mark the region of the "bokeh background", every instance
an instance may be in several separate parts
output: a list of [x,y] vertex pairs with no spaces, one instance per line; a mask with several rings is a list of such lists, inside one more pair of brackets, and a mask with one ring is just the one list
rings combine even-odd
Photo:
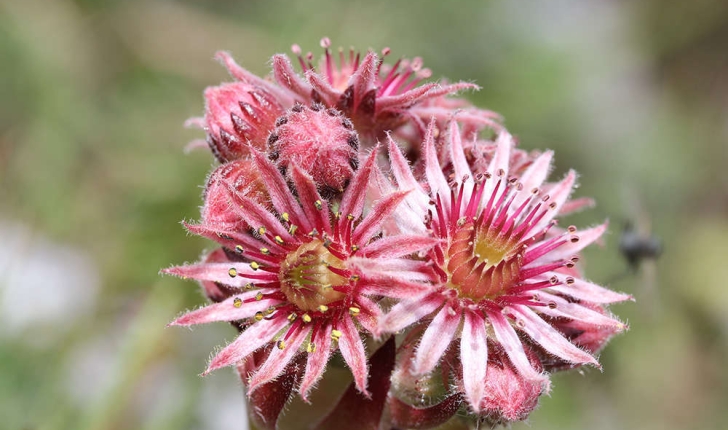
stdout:
[[[234,338],[234,329],[223,324],[189,330],[164,326],[183,310],[204,303],[195,283],[158,276],[159,268],[196,259],[209,242],[186,236],[178,221],[197,218],[202,184],[214,161],[206,150],[184,154],[183,147],[202,133],[182,128],[184,119],[203,113],[202,89],[228,79],[226,71],[211,59],[216,49],[230,50],[242,65],[262,75],[273,52],[287,52],[292,42],[319,53],[318,40],[327,35],[335,45],[392,49],[393,56],[421,56],[436,76],[476,82],[483,90],[467,96],[477,105],[501,112],[523,148],[551,148],[557,151],[557,177],[572,166],[582,174],[578,196],[595,196],[599,206],[566,221],[585,226],[609,217],[612,225],[604,247],[587,252],[589,277],[635,295],[638,300],[612,309],[632,326],[630,332],[615,339],[600,357],[605,369],[555,375],[553,392],[519,429],[723,429],[728,421],[728,174],[728,3],[722,0],[668,1],[371,1],[274,1],[0,0],[0,427],[4,429],[233,429],[247,429],[242,392],[233,372],[225,369],[205,378],[198,377],[214,347]],[[624,220],[636,220],[664,241],[665,254],[629,275],[618,245]],[[284,419],[283,428],[297,429],[301,417],[315,413],[295,402]],[[346,378],[347,371],[333,369],[329,378]]]

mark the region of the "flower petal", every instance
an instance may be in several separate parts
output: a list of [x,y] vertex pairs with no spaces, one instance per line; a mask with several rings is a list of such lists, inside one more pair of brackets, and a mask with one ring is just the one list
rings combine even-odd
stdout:
[[253,300],[259,291],[249,291],[242,294],[232,296],[224,301],[206,306],[183,315],[168,325],[185,326],[222,321],[235,321],[252,317],[258,312],[261,312],[279,303],[279,301],[267,299],[261,300]]
[[266,320],[256,323],[249,327],[234,341],[221,350],[211,361],[207,370],[202,374],[205,375],[216,369],[234,364],[248,355],[252,353],[272,340],[275,335],[288,324],[288,320],[284,318],[275,318],[272,320]]
[[378,148],[377,146],[368,156],[363,166],[362,165],[352,179],[343,196],[340,208],[341,216],[346,216],[352,214],[356,220],[361,215],[368,185],[375,164]]
[[315,346],[315,350],[309,354],[304,375],[299,388],[299,392],[304,401],[309,403],[308,394],[313,387],[320,379],[324,372],[331,353],[331,335],[332,327],[328,324],[323,324],[315,333],[312,337],[311,342]]
[[461,337],[460,354],[461,361],[463,368],[463,382],[466,399],[475,413],[480,412],[480,407],[481,401],[485,395],[487,363],[488,362],[487,335],[485,328],[485,322],[482,317],[474,312],[466,311],[464,315],[464,323]]
[[358,331],[351,318],[343,317],[341,326],[337,327],[341,330],[342,334],[338,341],[341,354],[351,371],[354,377],[354,381],[359,391],[363,393],[366,397],[370,397],[366,387],[368,373],[367,369],[366,356],[363,344]]
[[404,300],[395,305],[381,320],[379,326],[379,331],[393,333],[401,330],[425,317],[433,312],[441,306],[445,302],[445,298],[438,292],[433,293],[429,293],[421,297],[408,300]]
[[[528,267],[562,259],[569,258],[576,254],[595,241],[599,239],[606,230],[608,226],[607,221],[603,224],[583,231],[578,231],[574,234],[570,236],[570,240],[554,249],[525,266]],[[577,240],[574,242],[574,237]]]
[[523,320],[525,323],[522,328],[533,340],[549,352],[560,358],[572,363],[581,364],[591,364],[599,368],[601,367],[595,358],[586,352],[580,349],[566,339],[563,335],[542,319],[534,312],[526,306],[520,305],[514,305],[508,308],[517,318]]
[[366,243],[374,236],[379,233],[383,224],[392,213],[394,212],[410,191],[397,191],[375,203],[374,206],[361,223],[357,226],[352,239],[354,243]]
[[558,296],[550,294],[545,291],[538,292],[541,301],[551,303],[556,306],[553,308],[550,306],[539,306],[536,310],[540,313],[551,316],[558,317],[564,317],[584,322],[598,326],[608,327],[612,327],[621,331],[627,328],[625,324],[608,316],[576,303],[570,302]]
[[285,346],[282,350],[277,347],[273,349],[265,362],[250,378],[248,389],[248,395],[254,392],[256,388],[278,377],[288,364],[299,351],[299,348],[310,331],[308,327],[290,328],[294,331],[293,333],[287,332],[288,337],[285,341]]
[[531,381],[546,382],[547,378],[532,367],[524,350],[522,342],[508,320],[499,312],[491,311],[487,313],[496,337],[498,341],[503,347],[509,359],[521,376]]
[[432,371],[439,361],[450,344],[459,325],[461,318],[461,314],[450,307],[445,305],[435,317],[423,335],[416,352],[414,360],[413,373],[416,375],[423,375]]
[[433,246],[439,243],[439,239],[420,235],[395,235],[376,240],[363,250],[362,254],[368,258],[381,258],[385,259],[394,258],[398,258],[418,252],[426,251]]

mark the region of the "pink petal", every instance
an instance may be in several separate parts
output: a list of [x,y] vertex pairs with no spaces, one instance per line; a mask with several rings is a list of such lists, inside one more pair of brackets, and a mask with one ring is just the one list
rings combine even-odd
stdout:
[[285,341],[285,348],[282,350],[277,347],[273,349],[264,364],[254,373],[250,379],[248,389],[248,395],[254,392],[256,388],[278,377],[288,364],[299,351],[301,345],[310,331],[309,327],[290,328],[295,331],[291,335],[290,331],[287,333],[288,337]]
[[425,429],[434,428],[447,422],[458,410],[462,402],[462,396],[459,394],[452,394],[444,399],[440,402],[434,405],[422,408],[418,408],[410,405],[400,400],[394,396],[390,396],[388,403],[390,413],[392,417],[392,422],[397,428],[418,429]]
[[[462,144],[462,140],[457,121],[451,120],[449,127],[450,157],[452,162],[456,181],[461,182],[466,175],[472,184],[473,176],[468,163],[465,157],[465,153]],[[469,197],[465,196],[465,201],[467,201]]]
[[288,213],[291,217],[292,222],[298,225],[306,231],[310,231],[313,227],[306,216],[304,214],[300,205],[289,189],[284,177],[280,173],[276,167],[270,162],[264,154],[258,151],[252,151],[252,155],[260,175],[265,185],[274,207],[279,214]]
[[427,316],[443,305],[445,299],[439,292],[435,292],[410,300],[404,300],[394,306],[381,320],[379,326],[379,331],[392,333],[397,332]]
[[221,62],[228,70],[233,77],[243,82],[261,87],[268,91],[270,93],[275,95],[277,100],[283,104],[290,105],[293,103],[293,99],[292,95],[282,88],[248,71],[237,64],[233,59],[228,52],[220,51],[215,54],[215,59]]
[[485,395],[487,362],[488,362],[487,335],[485,328],[485,322],[482,317],[474,312],[466,311],[464,315],[465,319],[461,336],[460,352],[463,369],[463,382],[466,399],[475,413],[480,412],[480,405],[481,401]]
[[[565,178],[548,190],[549,199],[546,203],[547,207],[549,207],[547,215],[545,216],[527,232],[527,235],[537,234],[550,223],[553,218],[559,213],[560,209],[568,198],[572,191],[576,180],[576,173],[572,170],[570,170]],[[550,205],[554,205],[553,209],[551,209]]]
[[363,328],[370,333],[374,333],[377,329],[377,324],[382,316],[382,312],[379,306],[373,301],[363,296],[359,296],[356,300],[356,304],[360,308],[360,312],[356,319]]
[[356,228],[352,239],[355,244],[366,243],[374,236],[380,232],[383,224],[392,213],[396,210],[398,206],[406,197],[409,191],[397,191],[377,202],[363,221]]
[[[573,297],[580,300],[584,300],[593,303],[603,304],[614,303],[629,300],[634,300],[632,295],[616,292],[579,278],[573,278],[573,283],[549,287],[550,290]],[[556,272],[547,272],[543,278],[544,280],[555,276],[563,278],[563,274]]]
[[596,204],[593,198],[586,197],[583,197],[569,200],[563,204],[559,212],[559,216],[563,216],[578,212],[585,208],[593,208]]
[[438,243],[438,239],[431,237],[416,235],[397,235],[379,239],[364,249],[362,254],[368,258],[383,258],[383,259],[403,257],[415,253],[425,251]]
[[276,334],[288,324],[287,318],[275,318],[271,320],[266,320],[256,323],[249,327],[239,335],[237,339],[228,345],[218,353],[211,361],[207,369],[203,374],[203,376],[219,368],[231,365],[236,363],[266,344],[271,341]]
[[414,375],[422,375],[427,374],[432,371],[439,361],[450,344],[461,320],[461,314],[446,305],[440,311],[429,325],[422,338],[417,349],[413,370]]
[[520,305],[514,305],[509,308],[516,318],[525,322],[522,329],[526,333],[546,350],[560,358],[572,363],[581,364],[592,364],[597,367],[601,367],[596,359],[586,352],[580,349],[563,337],[564,336],[542,319],[534,312],[526,306]]
[[367,158],[364,164],[358,171],[352,179],[343,196],[340,208],[341,216],[353,215],[355,219],[361,215],[368,185],[375,163],[378,147],[374,148]]
[[435,145],[434,131],[436,126],[434,119],[428,127],[424,142],[425,164],[425,175],[430,187],[430,195],[434,198],[439,194],[446,207],[450,205],[450,189],[448,185],[447,179],[444,175],[438,159],[437,151]]
[[281,85],[289,89],[303,98],[308,99],[310,96],[312,88],[309,84],[300,78],[293,68],[287,56],[281,54],[273,56],[272,60],[273,66],[273,74],[276,81]]
[[427,203],[429,199],[426,198],[426,193],[422,188],[419,182],[415,178],[409,164],[399,148],[389,134],[387,135],[388,143],[388,149],[392,172],[398,184],[401,189],[411,189],[417,191],[409,196],[408,200],[417,198],[422,200],[419,205],[422,209],[426,208]]
[[366,356],[363,344],[358,331],[350,317],[344,317],[341,324],[337,328],[341,330],[342,334],[338,342],[341,354],[351,371],[354,377],[354,381],[359,391],[369,398],[369,393],[367,390],[367,379],[368,373],[367,369]]
[[324,324],[314,335],[311,340],[315,347],[315,351],[309,354],[304,375],[299,388],[299,392],[303,400],[309,403],[308,394],[315,384],[319,381],[323,374],[331,354],[331,335],[332,327],[328,324]]
[[323,99],[324,103],[328,106],[335,106],[341,95],[341,92],[332,87],[321,75],[311,70],[305,72],[305,76],[309,83],[313,88]]
[[[247,284],[251,282],[258,282],[258,279],[248,278],[245,276],[254,272],[246,263],[201,263],[190,265],[173,267],[160,271],[163,273],[177,276],[183,278],[189,278],[201,281],[206,281],[219,282],[232,287],[242,288]],[[231,278],[228,272],[230,268],[235,268],[237,273],[236,277]]]
[[329,214],[328,203],[321,203],[324,201],[319,194],[317,190],[314,181],[311,176],[306,173],[295,163],[292,170],[292,178],[297,191],[300,202],[306,216],[310,220],[314,222],[315,227],[330,235],[331,233],[331,223],[329,219]]
[[598,326],[609,327],[613,327],[619,330],[623,330],[628,327],[619,321],[601,313],[576,303],[572,303],[558,296],[550,294],[545,291],[538,292],[540,302],[551,303],[557,305],[553,309],[549,306],[539,306],[536,310],[540,313],[551,316],[558,317],[565,317],[576,320],[581,321]]
[[540,188],[548,176],[553,156],[553,151],[546,151],[537,158],[519,178],[520,183],[523,185],[522,189],[516,197],[511,207],[513,211],[521,205],[521,204],[532,196],[531,191],[535,188]]
[[499,312],[488,312],[487,314],[493,328],[496,337],[498,341],[503,347],[511,362],[521,376],[528,380],[536,382],[546,382],[547,378],[532,367],[524,350],[522,342],[508,320]]
[[[594,242],[601,237],[608,227],[608,222],[586,230],[578,231],[572,235],[568,235],[566,243],[547,253],[526,266],[537,265],[569,258],[577,254],[583,249]],[[570,240],[571,237],[579,238],[575,243]]]
[[354,101],[353,105],[355,110],[359,105],[363,96],[371,89],[375,87],[377,55],[372,52],[368,52],[355,73],[354,73],[350,79],[349,86],[352,87],[354,96]]
[[255,238],[248,234],[242,234],[238,232],[215,228],[217,227],[208,223],[198,224],[190,224],[185,222],[183,225],[190,233],[212,240],[230,249],[234,249],[237,244],[239,244],[245,247],[256,249],[260,246],[260,242]]
[[[398,281],[406,285],[409,283],[418,283],[430,281],[433,279],[433,274],[427,263],[423,261],[392,258],[380,258],[376,259],[356,257],[350,257],[347,261],[347,267],[372,282],[376,282],[381,279],[387,279],[383,282],[390,282],[391,278],[396,277]],[[424,288],[427,286],[422,286],[419,288]]]
[[[494,176],[485,182],[483,195],[487,197],[481,201],[481,206],[485,205],[496,189],[496,185],[501,178],[504,181],[508,179],[510,156],[511,150],[514,144],[512,137],[506,130],[500,131],[495,143],[496,149],[487,171]],[[505,193],[505,188],[502,184],[498,189],[494,202],[498,200],[504,191]],[[498,176],[500,172],[503,176]]]
[[405,109],[427,98],[431,98],[430,93],[438,88],[438,84],[434,83],[430,83],[415,88],[400,94],[384,96],[377,99],[377,103],[376,107],[378,111]]
[[[250,198],[242,196],[237,196],[240,204],[232,206],[233,211],[239,215],[247,223],[256,230],[261,227],[265,227],[273,235],[278,235],[285,239],[290,239],[291,237],[287,230],[275,216],[269,211]],[[267,239],[268,243],[275,243]]]
[[[267,299],[261,300],[253,300],[259,291],[249,291],[242,294],[235,295],[221,302],[209,305],[185,314],[168,325],[186,326],[221,321],[234,321],[252,317],[258,312],[261,312],[279,303],[280,301]],[[238,307],[235,306],[238,300],[242,301],[242,305]]]

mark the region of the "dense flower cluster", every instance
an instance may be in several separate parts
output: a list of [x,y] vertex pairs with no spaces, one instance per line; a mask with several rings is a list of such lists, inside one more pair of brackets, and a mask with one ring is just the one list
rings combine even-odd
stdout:
[[[387,336],[396,335],[399,345],[387,389],[388,416],[399,427],[427,428],[445,422],[462,409],[472,419],[497,424],[525,419],[549,387],[549,372],[589,365],[600,367],[595,356],[612,336],[627,327],[608,312],[607,305],[632,298],[586,281],[578,265],[580,251],[603,236],[607,224],[584,229],[558,227],[556,218],[592,204],[591,199],[570,199],[577,177],[572,170],[558,182],[547,182],[554,153],[519,150],[495,113],[475,108],[454,93],[476,88],[473,84],[428,82],[431,74],[418,59],[384,63],[390,52],[360,54],[340,51],[336,62],[328,39],[323,39],[324,56],[318,66],[294,44],[301,71],[297,73],[286,55],[274,55],[272,77],[263,80],[240,67],[225,53],[217,54],[237,81],[206,89],[206,116],[195,121],[204,128],[212,154],[222,163],[207,179],[200,222],[186,228],[221,245],[199,263],[169,268],[162,272],[200,281],[212,304],[185,314],[171,324],[184,326],[219,321],[233,322],[241,334],[213,357],[206,372],[236,364],[258,414],[256,390],[279,383],[284,404],[294,387],[305,401],[321,377],[332,354],[338,351],[353,375],[355,387],[365,398],[374,393],[367,351]],[[481,131],[488,128],[495,139],[483,140]],[[261,416],[264,427],[273,425]]]

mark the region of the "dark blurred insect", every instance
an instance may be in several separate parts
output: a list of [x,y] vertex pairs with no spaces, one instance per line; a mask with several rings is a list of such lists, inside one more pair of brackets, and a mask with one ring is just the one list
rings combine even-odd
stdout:
[[657,260],[663,252],[663,245],[662,240],[651,232],[651,219],[636,196],[629,200],[629,211],[631,215],[624,223],[619,242],[619,250],[628,265],[628,269],[617,279],[621,279],[630,275],[639,275],[637,291],[635,291],[636,299],[643,303],[647,313],[653,316],[659,307],[658,300],[657,277]]

